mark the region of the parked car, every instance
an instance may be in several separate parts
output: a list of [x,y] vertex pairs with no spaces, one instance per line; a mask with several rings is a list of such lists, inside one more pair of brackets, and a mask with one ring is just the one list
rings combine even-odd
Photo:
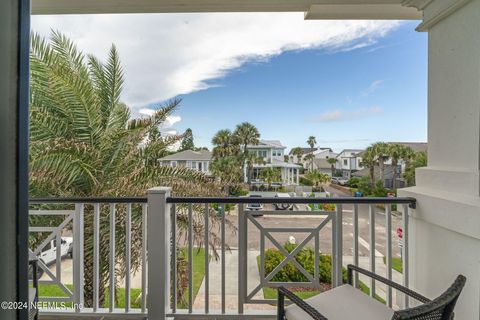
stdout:
[[[290,210],[293,208],[292,204],[284,203],[277,203],[275,204],[274,205],[276,210]],[[290,194],[288,193],[276,193],[275,197],[278,198],[290,198]]]
[[[55,263],[57,258],[57,251],[56,238],[46,244],[38,256],[38,260],[47,266],[51,265]],[[73,258],[73,237],[61,237],[60,250],[60,254],[61,258],[68,257]],[[37,270],[37,277],[40,278],[43,274],[43,269],[39,267]],[[29,275],[32,279],[31,269]]]
[[343,186],[347,184],[348,181],[349,180],[342,177],[332,177],[331,179],[331,183],[341,185]]
[[[250,203],[246,205],[246,210],[254,211],[258,211],[257,212],[262,210],[264,206],[263,203]],[[263,196],[259,195],[249,195],[250,198],[260,198]],[[264,214],[259,213],[255,213],[254,216],[261,216]]]

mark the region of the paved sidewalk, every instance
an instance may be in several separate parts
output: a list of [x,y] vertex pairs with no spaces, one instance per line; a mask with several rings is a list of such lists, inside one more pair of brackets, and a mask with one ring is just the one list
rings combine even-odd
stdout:
[[[225,276],[226,280],[225,285],[225,298],[226,310],[237,310],[238,306],[238,250],[226,251],[225,267]],[[209,306],[211,310],[217,310],[221,309],[221,260],[216,261],[212,259],[209,265],[210,278],[209,281]],[[250,250],[246,258],[247,260],[247,290],[249,294],[259,283],[260,276],[256,258],[261,253],[256,250]],[[199,309],[204,310],[205,304],[205,278],[194,301],[193,309]],[[275,308],[271,306],[262,304],[245,305],[245,309],[264,310],[270,310]],[[254,297],[254,299],[263,299],[263,292],[261,289]]]

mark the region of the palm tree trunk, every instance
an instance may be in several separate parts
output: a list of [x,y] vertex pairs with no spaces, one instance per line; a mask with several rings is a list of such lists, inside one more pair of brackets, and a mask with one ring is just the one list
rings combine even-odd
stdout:
[[393,189],[396,189],[397,185],[396,181],[397,175],[397,160],[393,160],[392,158],[393,179],[392,183]]
[[374,166],[373,166],[369,168],[370,177],[370,181],[372,188],[375,186],[375,181],[374,170]]
[[382,186],[386,185],[385,184],[384,175],[384,164],[383,159],[380,159],[379,164],[380,174],[380,178],[382,182]]

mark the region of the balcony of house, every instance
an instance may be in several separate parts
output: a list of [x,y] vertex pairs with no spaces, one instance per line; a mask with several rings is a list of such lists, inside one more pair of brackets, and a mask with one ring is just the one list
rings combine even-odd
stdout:
[[[228,198],[172,197],[168,188],[157,188],[147,191],[147,198],[75,198],[31,199],[30,204],[30,255],[38,257],[39,271],[29,277],[39,279],[39,299],[46,307],[40,310],[40,319],[88,318],[93,319],[113,318],[122,319],[276,319],[277,287],[287,287],[301,297],[308,298],[346,283],[346,265],[351,264],[362,267],[408,287],[409,283],[409,213],[416,205],[415,198],[354,198],[348,197],[326,198],[278,198],[242,197]],[[359,274],[354,274],[353,285],[366,294],[393,309],[403,309],[412,303],[408,298],[390,287]]]

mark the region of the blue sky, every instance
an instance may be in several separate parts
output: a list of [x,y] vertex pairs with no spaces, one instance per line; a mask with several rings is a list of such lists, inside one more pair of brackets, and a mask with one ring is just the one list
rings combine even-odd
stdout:
[[215,132],[224,128],[233,129],[239,122],[250,121],[258,127],[263,138],[281,140],[287,147],[304,146],[308,136],[314,135],[321,146],[329,146],[337,150],[345,148],[361,148],[377,141],[426,141],[427,34],[413,31],[419,22],[378,21],[304,20],[303,13],[218,13],[214,14],[164,14],[37,16],[32,17],[32,30],[48,37],[50,30],[60,30],[84,52],[105,59],[111,45],[116,44],[125,74],[124,89],[121,98],[131,109],[133,117],[148,116],[159,102],[180,96],[183,100],[181,107],[161,128],[164,133],[173,134],[192,128],[197,146],[209,146]]
[[225,77],[209,81],[209,89],[178,96],[183,99],[181,107],[177,113],[183,120],[175,127],[180,131],[190,127],[193,131],[196,145],[211,147],[210,139],[220,128],[233,128],[240,122],[247,121],[257,126],[263,139],[280,139],[288,148],[306,145],[307,136],[314,135],[321,146],[329,146],[337,150],[348,148],[362,148],[376,141],[427,141],[427,34],[413,31],[418,22],[405,22],[385,37],[377,40],[375,44],[352,50],[334,51],[330,49],[319,49],[288,51],[265,61],[255,61],[247,63],[232,71]]

